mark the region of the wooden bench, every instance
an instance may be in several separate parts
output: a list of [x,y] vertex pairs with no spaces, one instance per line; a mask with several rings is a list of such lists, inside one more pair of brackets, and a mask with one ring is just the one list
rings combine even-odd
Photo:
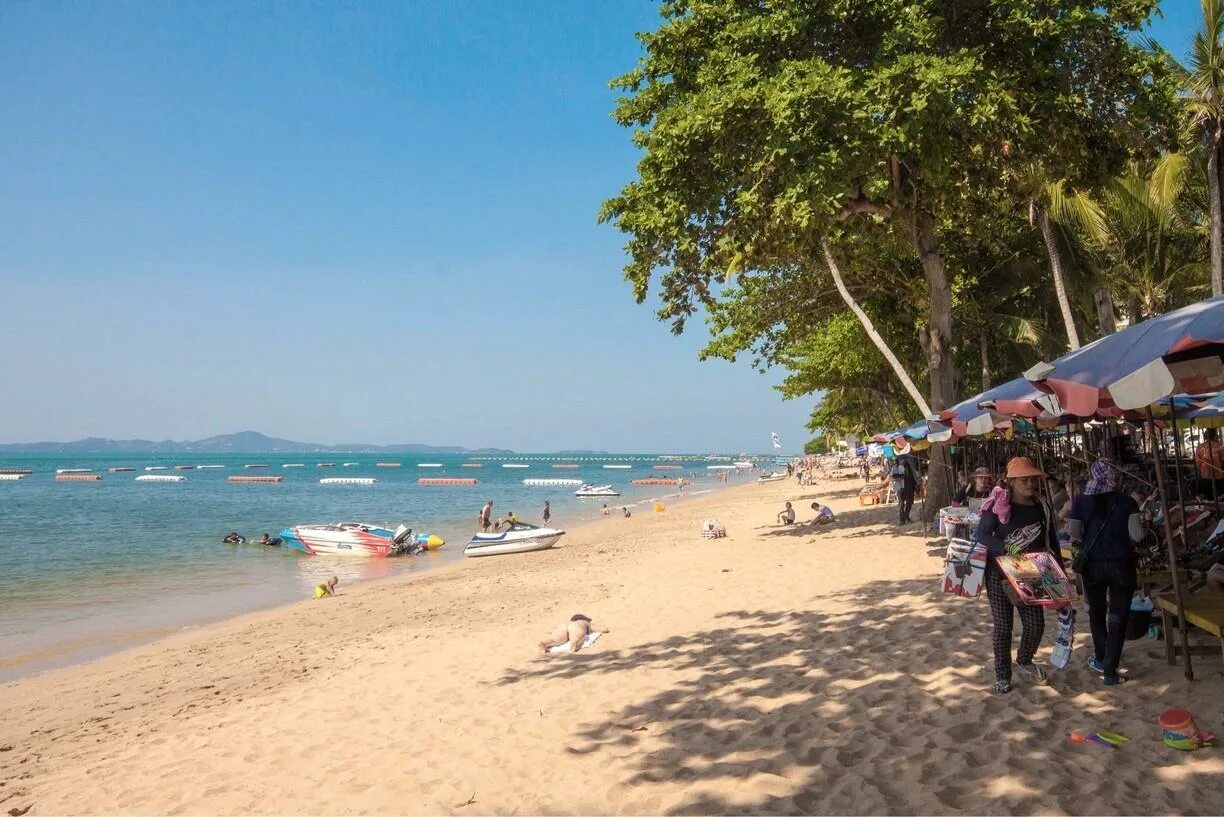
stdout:
[[[1183,594],[1185,622],[1216,637],[1219,643],[1211,646],[1183,645],[1192,654],[1224,654],[1224,595],[1209,593]],[[1173,635],[1177,609],[1176,598],[1172,594],[1155,596],[1154,601],[1161,613],[1166,647],[1166,657],[1170,665],[1175,665],[1179,648],[1174,643]]]

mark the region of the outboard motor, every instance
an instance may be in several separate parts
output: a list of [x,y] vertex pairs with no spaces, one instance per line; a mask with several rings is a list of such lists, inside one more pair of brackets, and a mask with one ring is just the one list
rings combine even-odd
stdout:
[[397,555],[405,553],[411,553],[415,542],[412,529],[401,523],[396,529],[392,539],[393,553]]

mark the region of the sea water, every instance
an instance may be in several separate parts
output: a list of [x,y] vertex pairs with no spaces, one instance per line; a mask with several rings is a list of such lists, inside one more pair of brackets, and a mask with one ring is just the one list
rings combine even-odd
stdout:
[[[630,479],[683,476],[693,482],[682,493],[690,495],[722,486],[703,458],[664,461],[649,455],[570,458],[540,454],[488,459],[450,455],[403,455],[328,452],[308,454],[158,455],[0,455],[0,468],[32,469],[22,481],[0,481],[0,682],[92,658],[186,627],[309,596],[312,587],[331,575],[339,575],[341,589],[356,582],[423,571],[461,556],[483,502],[493,499],[495,520],[512,511],[523,521],[540,525],[543,501],[551,501],[552,525],[561,528],[598,518],[605,502],[619,515],[621,506],[634,508],[681,492],[672,486],[632,486]],[[418,533],[438,534],[448,543],[438,552],[392,559],[313,557],[280,548],[222,544],[225,534],[235,530],[253,542],[266,532],[275,537],[283,527],[339,521],[377,522],[392,529],[402,521]],[[612,483],[621,497],[579,499],[572,495],[577,486],[529,487],[521,483],[526,478],[579,479],[597,485]],[[90,469],[104,478],[99,482],[56,482],[57,469]],[[480,480],[475,486],[426,486],[417,484],[418,477],[460,477]],[[331,477],[374,477],[375,485],[321,485],[318,480]],[[229,476],[280,476],[283,483],[228,483]],[[184,482],[137,482],[135,478],[147,473],[184,476]],[[756,475],[730,473],[731,485]],[[553,469],[555,462],[577,463],[577,469]],[[682,466],[682,470],[654,470],[659,463]],[[136,471],[108,473],[110,467],[132,467]],[[401,467],[377,467],[378,462],[399,462]],[[502,468],[505,463],[526,464],[528,468]],[[630,465],[629,469],[604,469],[603,465]],[[419,463],[439,463],[442,467],[420,468]],[[516,557],[505,557],[508,570]]]

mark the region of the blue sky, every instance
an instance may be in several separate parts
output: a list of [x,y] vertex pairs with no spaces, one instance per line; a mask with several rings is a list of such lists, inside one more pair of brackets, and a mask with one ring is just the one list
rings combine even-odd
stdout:
[[[621,276],[623,235],[594,221],[600,204],[632,177],[635,157],[627,132],[614,124],[608,79],[632,67],[639,51],[633,33],[656,27],[653,2],[277,3],[0,3],[0,225],[0,281],[4,293],[0,337],[0,442],[104,436],[188,439],[245,429],[309,441],[416,442],[538,450],[560,449],[761,451],[776,430],[791,451],[803,442],[811,400],[783,401],[773,388],[782,373],[758,374],[747,365],[695,360],[706,334],[699,324],[679,339],[653,319],[653,304],[637,306]],[[1198,3],[1166,1],[1168,16],[1152,32],[1179,54],[1188,46]]]

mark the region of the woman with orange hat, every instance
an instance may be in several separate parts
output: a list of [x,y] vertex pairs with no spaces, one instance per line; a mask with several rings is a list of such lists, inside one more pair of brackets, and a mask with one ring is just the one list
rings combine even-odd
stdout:
[[1020,644],[1014,664],[1035,683],[1048,683],[1046,672],[1033,660],[1044,633],[1044,611],[1042,607],[1014,605],[1006,591],[1007,581],[992,557],[1048,550],[1063,564],[1052,514],[1039,497],[1041,481],[1047,476],[1026,457],[1015,457],[1007,463],[1006,486],[996,487],[981,508],[976,541],[987,546],[989,557],[984,578],[993,621],[992,638],[996,679],[994,690],[997,694],[1011,691],[1013,611],[1018,612],[1022,627]]

